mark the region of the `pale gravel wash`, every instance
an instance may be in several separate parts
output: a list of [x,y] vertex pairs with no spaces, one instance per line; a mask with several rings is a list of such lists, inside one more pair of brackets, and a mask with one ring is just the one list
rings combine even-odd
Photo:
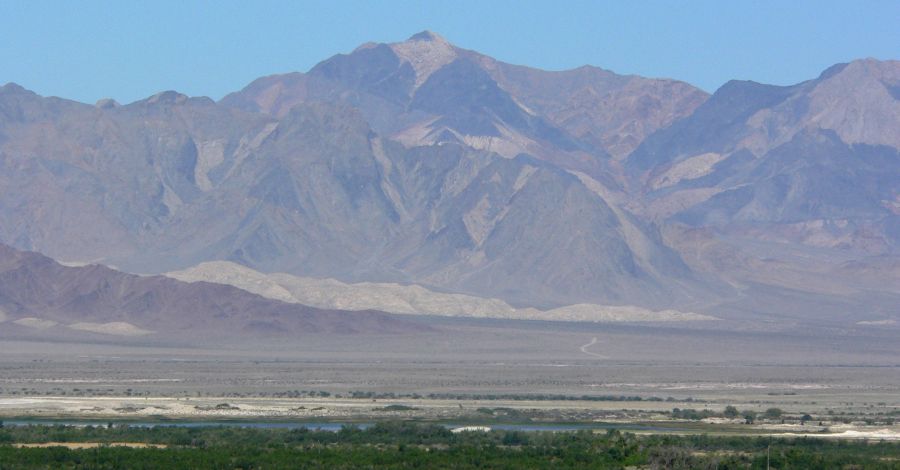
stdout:
[[153,333],[153,331],[140,328],[132,324],[125,322],[91,323],[90,322],[76,322],[67,326],[72,329],[110,335],[121,336],[141,336]]
[[436,292],[421,286],[370,282],[350,284],[333,279],[321,279],[296,276],[284,273],[266,274],[232,262],[217,261],[203,263],[185,270],[167,273],[169,277],[186,282],[208,282],[230,285],[272,299],[327,309],[356,310],[377,310],[397,314],[415,314],[441,316],[555,321],[600,322],[674,322],[719,320],[715,317],[698,313],[673,310],[655,311],[635,306],[614,306],[591,304],[575,304],[547,310],[532,308],[516,308],[499,299]]
[[50,328],[59,324],[57,322],[50,320],[43,319],[32,317],[25,317],[13,321],[15,324],[29,328],[42,329]]

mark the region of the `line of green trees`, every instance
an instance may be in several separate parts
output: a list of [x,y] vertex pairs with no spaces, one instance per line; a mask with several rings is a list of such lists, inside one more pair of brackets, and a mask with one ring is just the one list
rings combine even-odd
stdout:
[[[9,426],[0,430],[0,469],[75,468],[113,469],[192,468],[250,469],[307,468],[615,468],[633,467],[656,468],[765,468],[767,456],[771,468],[815,469],[828,468],[900,469],[900,444],[884,442],[833,441],[807,438],[794,439],[660,435],[644,436],[618,432],[538,432],[504,431],[454,433],[442,426],[389,421],[363,429],[347,425],[337,432],[300,429],[262,429],[231,427],[125,427]],[[13,443],[88,442],[97,443],[138,442],[165,445],[167,448],[131,448],[108,446],[76,450],[61,447],[39,448],[17,448]]]

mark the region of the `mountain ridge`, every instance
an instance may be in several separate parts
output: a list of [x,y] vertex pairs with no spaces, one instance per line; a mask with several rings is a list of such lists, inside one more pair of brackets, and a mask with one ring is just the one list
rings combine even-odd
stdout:
[[[396,44],[369,44],[325,60],[307,72],[265,76],[218,101],[167,91],[124,105],[107,102],[90,105],[37,95],[11,83],[0,89],[0,186],[6,195],[0,203],[0,241],[65,260],[103,262],[134,272],[161,273],[213,260],[235,261],[257,270],[357,282],[413,283],[444,291],[502,299],[514,305],[544,309],[576,304],[633,305],[653,309],[678,308],[706,313],[755,311],[778,316],[786,299],[816,306],[817,282],[838,286],[848,263],[880,289],[875,273],[891,276],[891,268],[872,257],[895,255],[900,237],[898,61],[859,60],[831,67],[813,79],[787,87],[732,80],[711,95],[682,82],[621,75],[594,67],[552,72],[506,63],[458,47],[426,31]],[[877,305],[850,292],[827,315],[838,315],[844,302],[867,309],[891,308],[890,286]],[[821,260],[804,255],[813,249]]]
[[348,284],[332,279],[303,278],[283,273],[264,274],[234,263],[219,261],[202,263],[182,271],[165,273],[165,276],[187,282],[208,282],[229,285],[273,299],[327,309],[384,311],[390,313],[458,317],[531,320],[606,322],[663,322],[708,321],[719,319],[707,315],[672,310],[654,311],[631,306],[615,306],[584,304],[562,306],[551,310],[540,310],[533,308],[517,309],[499,299],[435,292],[419,286],[381,283],[364,283]]
[[38,332],[51,329],[54,335],[74,335],[76,331],[85,331],[113,337],[170,337],[184,331],[202,332],[209,337],[299,337],[312,334],[401,333],[430,331],[430,327],[375,311],[353,312],[320,309],[270,300],[230,286],[207,283],[185,283],[162,276],[143,277],[119,272],[100,265],[66,267],[38,253],[13,250],[5,245],[0,245],[0,308],[4,313],[2,320]]

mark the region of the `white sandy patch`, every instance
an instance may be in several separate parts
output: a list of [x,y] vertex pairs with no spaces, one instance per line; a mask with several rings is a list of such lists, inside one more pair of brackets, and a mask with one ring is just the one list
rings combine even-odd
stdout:
[[57,263],[63,266],[68,267],[85,267],[90,266],[97,263],[86,261],[76,261],[56,260]]
[[465,426],[451,429],[451,432],[456,434],[466,432],[490,432],[492,428],[485,426]]
[[538,319],[564,319],[568,321],[607,322],[659,322],[682,321],[700,321],[717,320],[716,317],[690,312],[683,312],[675,310],[665,310],[655,311],[634,306],[608,306],[592,304],[576,304],[542,312],[534,316]]
[[512,159],[522,153],[528,153],[540,147],[536,142],[523,134],[509,128],[498,121],[493,122],[499,132],[500,136],[474,135],[462,134],[450,128],[433,124],[439,119],[433,118],[412,125],[392,135],[391,138],[399,142],[407,148],[439,144],[444,142],[437,139],[446,133],[450,133],[468,146],[477,149],[496,153],[503,157]]
[[9,398],[7,399],[0,399],[0,406],[13,407],[27,406],[30,407],[34,405],[47,406],[72,405],[82,403],[82,400],[76,399],[43,398]]
[[233,286],[264,297],[285,302],[293,302],[297,301],[288,290],[270,279],[268,275],[235,263],[224,261],[203,262],[194,267],[181,271],[167,273],[166,276],[185,282],[208,282]]
[[[390,313],[529,320],[602,322],[670,322],[719,320],[715,317],[698,313],[669,310],[656,311],[634,306],[612,306],[592,304],[577,304],[544,311],[533,308],[516,309],[500,299],[436,292],[417,285],[366,282],[351,284],[332,279],[321,279],[302,277],[281,273],[265,274],[231,262],[217,261],[203,263],[192,268],[165,275],[187,282],[203,281],[230,285],[272,299],[326,309],[359,310],[378,310]],[[474,240],[479,240],[495,221],[475,208],[464,221]],[[502,218],[502,212],[495,217]]]
[[138,336],[150,334],[153,332],[138,327],[129,323],[123,322],[95,323],[80,322],[68,325],[69,328],[77,330],[86,331],[103,334],[122,336]]
[[124,384],[135,383],[167,383],[182,382],[184,379],[168,378],[140,379],[94,379],[72,378],[59,378],[57,379],[41,379],[21,380],[15,381],[18,383],[44,383],[77,384],[110,383]]
[[166,274],[171,277],[187,282],[203,281],[231,285],[259,295],[281,301],[331,309],[362,310],[374,309],[399,314],[426,314],[448,316],[507,317],[514,314],[515,309],[503,301],[458,294],[438,293],[416,285],[404,285],[388,283],[368,283],[348,284],[332,279],[321,279],[300,277],[287,274],[264,274],[234,263],[220,261],[203,263],[187,270]]
[[800,390],[826,390],[832,387],[823,384],[801,383],[760,383],[738,382],[719,382],[677,383],[669,382],[667,383],[601,383],[588,385],[592,387],[615,388],[639,388],[669,390],[758,390],[777,389]]
[[892,441],[900,441],[900,431],[886,429],[882,429],[869,431],[847,430],[842,432],[832,433],[786,433],[772,434],[772,436],[783,437],[787,436],[796,437],[809,437],[822,438],[845,439],[870,439]]
[[31,317],[26,317],[13,321],[15,324],[26,327],[40,329],[45,329],[55,326],[59,323],[51,320],[42,319]]
[[716,153],[705,153],[690,157],[676,164],[665,173],[652,181],[651,185],[653,189],[658,189],[676,184],[681,181],[695,179],[706,175],[712,172],[714,165],[724,159],[723,155]]
[[893,325],[899,323],[895,320],[891,319],[886,319],[884,320],[878,320],[860,321],[855,324],[860,325],[877,326],[882,325]]
[[22,405],[41,404],[45,402],[39,399],[21,398],[14,399],[0,399],[0,406],[13,406]]
[[460,136],[466,145],[480,150],[484,150],[496,153],[504,157],[512,159],[522,153],[529,153],[530,150],[537,147],[536,142],[523,134],[512,129],[499,122],[494,123],[501,136],[489,136],[467,135]]
[[[433,142],[428,136],[435,132],[431,125],[439,119],[436,117],[424,121],[413,124],[406,128],[401,130],[390,136],[391,140],[395,140],[408,148]],[[455,135],[459,134],[451,131]]]

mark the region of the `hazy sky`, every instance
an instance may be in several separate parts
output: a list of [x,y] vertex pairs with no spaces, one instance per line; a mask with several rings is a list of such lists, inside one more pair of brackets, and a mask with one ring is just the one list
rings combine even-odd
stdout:
[[0,83],[15,82],[39,93],[90,102],[108,96],[127,103],[167,89],[219,98],[262,75],[305,70],[333,54],[350,51],[363,42],[396,42],[424,29],[433,30],[460,47],[477,50],[504,61],[547,69],[564,69],[589,64],[619,72],[681,79],[712,92],[731,77],[787,85],[814,77],[830,65],[858,58],[900,59],[900,1],[743,1],[729,0],[703,1],[503,1],[497,0],[383,1],[186,1],[78,1],[0,0]]

